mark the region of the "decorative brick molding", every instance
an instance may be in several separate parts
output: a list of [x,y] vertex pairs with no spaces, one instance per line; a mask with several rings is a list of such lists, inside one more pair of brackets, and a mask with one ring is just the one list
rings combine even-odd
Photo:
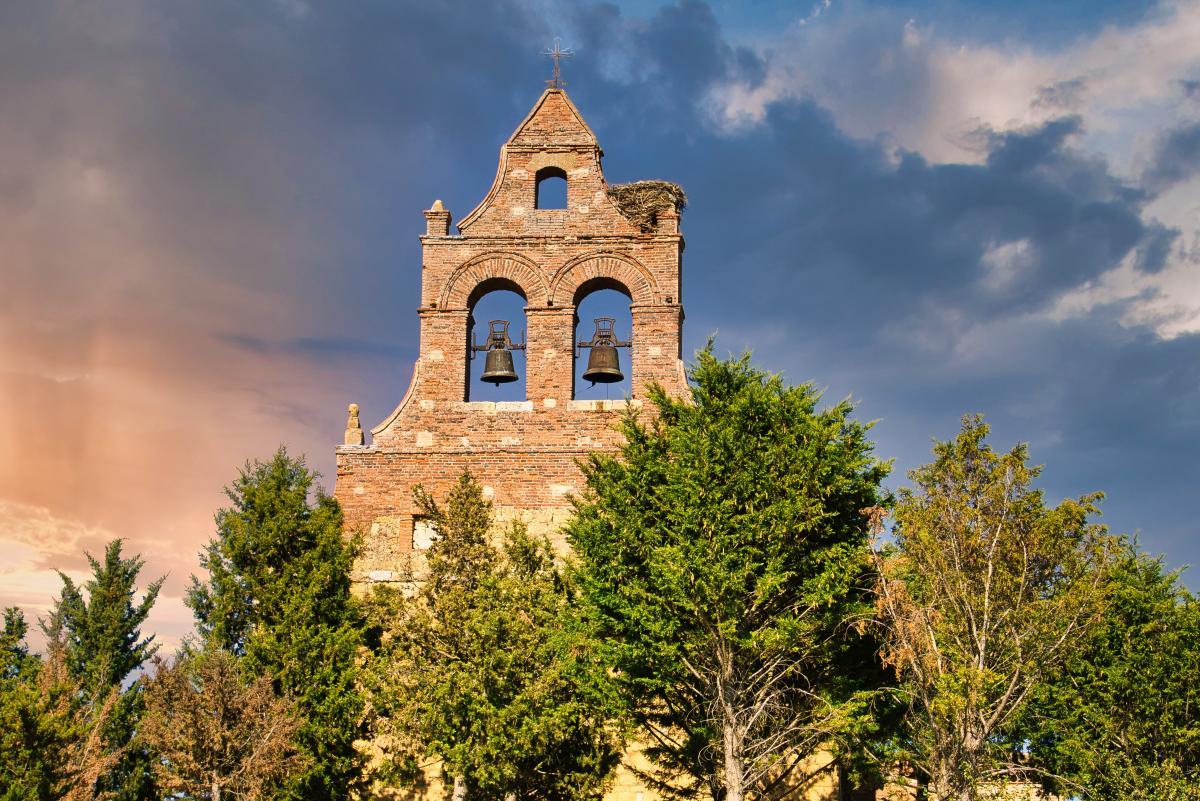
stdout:
[[513,288],[531,305],[545,306],[550,295],[544,272],[528,259],[516,253],[495,253],[477,256],[456,269],[447,280],[440,304],[442,309],[470,309],[478,299],[492,287]]
[[558,269],[553,277],[550,292],[550,297],[553,305],[576,305],[588,291],[603,288],[615,288],[629,296],[634,304],[649,305],[659,302],[657,284],[654,275],[634,258],[620,253],[599,251],[575,257]]

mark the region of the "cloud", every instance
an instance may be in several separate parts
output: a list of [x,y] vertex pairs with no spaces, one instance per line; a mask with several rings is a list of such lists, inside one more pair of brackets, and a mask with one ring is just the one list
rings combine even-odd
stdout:
[[[1195,367],[1200,349],[1194,311],[1200,309],[1186,181],[1163,195],[1143,183],[1123,149],[1105,149],[1105,117],[1090,113],[1088,103],[1110,90],[1098,74],[1041,92],[1042,107],[1019,118],[962,114],[968,136],[944,128],[931,152],[919,138],[902,147],[904,126],[944,102],[934,62],[901,58],[925,39],[910,25],[894,52],[869,40],[882,25],[868,14],[854,46],[843,50],[864,58],[805,52],[825,71],[850,70],[829,92],[771,92],[780,75],[777,52],[763,47],[767,76],[740,97],[762,104],[746,118],[700,119],[683,140],[639,126],[601,129],[607,149],[684,183],[692,200],[686,218],[689,338],[694,346],[718,327],[722,349],[755,348],[759,361],[795,380],[814,379],[834,396],[860,397],[863,416],[883,418],[876,430],[882,453],[900,455],[901,469],[926,455],[929,435],[950,436],[963,411],[987,412],[1000,442],[1030,439],[1053,496],[1107,489],[1109,522],[1118,530],[1143,530],[1146,547],[1167,550],[1174,564],[1193,558],[1191,523],[1171,509],[1186,504],[1183,484],[1200,478],[1187,452],[1200,443]],[[1022,109],[1052,80],[1038,73],[1020,90]],[[877,86],[858,87],[856,71],[884,63]],[[703,102],[730,91],[717,72]],[[860,112],[875,128],[847,125]]]
[[1142,183],[1156,194],[1191,178],[1200,172],[1200,121],[1186,126],[1171,129],[1162,134],[1158,139],[1149,165],[1142,176]]
[[[384,3],[350,7],[336,3],[258,5],[117,0],[101,10],[55,0],[0,6],[0,90],[9,124],[0,127],[0,449],[0,502],[16,512],[21,539],[22,571],[5,575],[0,589],[31,604],[54,591],[49,565],[79,570],[84,547],[97,552],[106,538],[119,536],[148,559],[147,572],[170,574],[163,601],[182,628],[178,599],[237,466],[287,443],[332,481],[332,456],[351,400],[379,420],[402,393],[413,358],[420,213],[435,195],[475,202],[494,172],[497,120],[519,120],[538,91],[537,21],[504,1],[476,8]],[[524,92],[512,90],[514,76],[525,72]]]
[[1083,105],[1088,89],[1088,80],[1084,77],[1078,76],[1073,78],[1055,81],[1038,87],[1032,101],[1032,106],[1036,109],[1046,109],[1052,113],[1077,110]]
[[285,443],[332,479],[333,454],[350,400],[362,405],[365,425],[382,418],[403,394],[416,345],[421,210],[438,196],[459,216],[482,198],[494,174],[497,148],[534,102],[548,70],[541,56],[553,19],[577,54],[565,67],[570,92],[605,147],[609,180],[662,177],[682,182],[692,199],[684,218],[689,347],[719,328],[719,348],[755,347],[763,365],[862,399],[864,417],[879,417],[880,452],[910,465],[926,456],[929,435],[948,436],[963,411],[988,411],[1001,438],[1030,437],[1057,491],[1111,490],[1114,524],[1143,528],[1178,561],[1192,557],[1185,503],[1196,481],[1197,415],[1196,177],[1151,178],[1173,131],[1187,129],[1195,49],[1184,45],[1196,4],[1167,5],[1134,26],[1102,31],[1053,51],[1010,43],[963,42],[873,7],[837,4],[778,36],[734,42],[710,6],[691,0],[632,14],[606,3],[245,3],[113,2],[100,11],[52,1],[0,6],[0,89],[10,123],[0,129],[0,433],[0,501],[19,535],[4,542],[20,568],[0,580],[0,590],[32,606],[55,590],[50,565],[81,570],[80,553],[118,535],[148,559],[147,576],[169,572],[162,631],[183,633],[190,619],[178,601],[236,467]]
[[[25,612],[27,621],[33,624],[48,613],[62,589],[61,573],[82,587],[92,576],[85,554],[102,558],[106,544],[117,537],[112,532],[84,524],[79,521],[60,518],[47,508],[0,501],[0,547],[6,558],[0,568],[0,607],[18,606]],[[192,614],[183,603],[181,595],[167,590],[160,594],[143,628],[146,633],[154,633],[156,640],[169,650],[175,648],[192,630]],[[155,570],[173,561],[168,543],[150,544],[151,550],[140,553],[147,563],[138,578],[139,591],[156,578]],[[37,625],[31,625],[29,640],[36,650],[44,645],[44,637]],[[122,550],[126,558],[136,553],[127,547]]]
[[760,47],[770,57],[766,78],[752,87],[732,81],[721,90],[723,118],[730,125],[761,120],[768,105],[781,99],[811,97],[830,109],[844,131],[862,138],[881,136],[901,147],[918,150],[933,161],[976,160],[980,154],[969,134],[981,126],[998,129],[1041,124],[1068,111],[1082,114],[1097,143],[1105,143],[1118,164],[1126,166],[1135,153],[1131,126],[1161,123],[1173,114],[1181,86],[1185,92],[1200,73],[1200,54],[1192,44],[1200,37],[1200,1],[1162,2],[1142,19],[1129,26],[1108,26],[1094,34],[1048,46],[1036,47],[1014,39],[959,38],[940,31],[933,13],[926,20],[863,4],[848,4],[816,26],[791,26]]
[[418,351],[414,347],[342,337],[296,337],[285,339],[277,339],[241,334],[226,334],[219,337],[221,341],[256,355],[273,356],[296,356],[324,363],[341,361],[346,359],[381,358],[392,360],[414,360]]

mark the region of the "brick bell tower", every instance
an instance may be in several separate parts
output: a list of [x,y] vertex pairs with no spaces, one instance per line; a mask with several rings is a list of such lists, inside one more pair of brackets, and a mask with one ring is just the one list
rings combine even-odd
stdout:
[[[438,200],[425,213],[426,231],[421,240],[420,348],[409,388],[396,409],[372,429],[368,445],[352,405],[344,444],[337,449],[336,495],[345,512],[347,527],[367,535],[354,577],[357,584],[412,581],[430,537],[413,504],[412,486],[422,484],[438,498],[469,468],[494,504],[497,521],[520,519],[562,547],[559,530],[569,511],[568,496],[583,489],[576,461],[588,453],[617,448],[621,435],[614,429],[626,400],[577,400],[574,395],[576,341],[591,338],[591,321],[577,321],[576,308],[589,293],[614,288],[629,297],[632,322],[627,367],[631,372],[632,404],[640,404],[649,383],[657,382],[673,394],[687,391],[681,352],[681,258],[684,245],[679,229],[679,194],[661,193],[657,203],[630,205],[630,191],[643,199],[668,183],[646,182],[618,188],[608,186],[601,170],[602,151],[595,136],[564,91],[555,85],[546,90],[501,149],[496,177],[485,198],[451,231],[451,214]],[[472,312],[479,299],[494,290],[511,290],[524,298],[526,331],[526,400],[502,402],[469,401],[471,336],[487,333],[487,322],[473,321]],[[538,185],[548,177],[567,180],[567,208],[538,208]]]

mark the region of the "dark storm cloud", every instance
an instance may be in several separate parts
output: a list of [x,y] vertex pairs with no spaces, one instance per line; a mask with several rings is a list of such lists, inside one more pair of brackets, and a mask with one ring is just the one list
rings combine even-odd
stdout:
[[[741,270],[714,270],[716,277],[737,275],[729,290],[742,286],[764,297],[779,296],[771,288],[782,288],[798,299],[820,298],[811,311],[823,325],[846,318],[837,298],[862,304],[876,310],[913,308],[917,299],[939,299],[984,317],[1043,308],[1063,291],[1099,276],[1142,247],[1160,248],[1161,232],[1140,221],[1142,194],[1111,175],[1103,161],[1076,153],[1067,141],[1078,128],[1077,120],[1057,120],[1034,130],[993,135],[987,162],[976,165],[931,165],[916,153],[904,153],[895,163],[878,144],[850,141],[836,129],[827,113],[808,102],[784,102],[771,109],[763,127],[739,137],[709,135],[689,152],[675,155],[668,145],[655,155],[678,165],[672,175],[691,173],[687,187],[696,200],[689,220],[704,216],[703,231],[719,226],[742,233],[718,244],[724,258],[741,261]],[[988,253],[1013,242],[1023,247],[1009,265],[989,261]],[[846,332],[854,341],[874,336],[869,326]]]
[[690,138],[708,123],[704,104],[710,90],[731,80],[753,87],[765,80],[766,64],[752,49],[728,44],[709,5],[697,0],[684,0],[664,6],[647,19],[625,17],[614,5],[602,4],[574,6],[566,18],[578,53],[568,64],[568,89],[589,107],[585,115],[593,125],[630,134]]
[[[688,339],[693,346],[720,328],[719,347],[755,349],[761,362],[795,380],[814,380],[837,398],[849,392],[862,401],[863,416],[883,418],[877,431],[884,455],[898,456],[901,469],[926,458],[929,436],[950,437],[962,412],[982,411],[994,422],[998,446],[1030,439],[1052,497],[1106,489],[1107,520],[1119,530],[1142,530],[1144,543],[1177,564],[1200,557],[1185,508],[1200,474],[1192,455],[1200,445],[1200,337],[1190,334],[1163,341],[1153,330],[1123,323],[1124,300],[1094,309],[1083,319],[1061,319],[1050,313],[1063,293],[1092,283],[1128,259],[1137,273],[1161,270],[1179,233],[1143,216],[1152,193],[1119,177],[1103,158],[1080,150],[1081,119],[1067,116],[1030,129],[979,132],[986,157],[978,164],[931,164],[918,153],[892,153],[882,143],[848,138],[823,108],[807,100],[774,103],[761,125],[725,134],[697,121],[711,87],[740,80],[739,64],[699,6],[675,7],[676,16],[688,9],[699,18],[674,45],[673,62],[694,65],[688,80],[672,79],[651,36],[640,39],[627,57],[645,66],[614,79],[586,71],[573,94],[606,146],[610,181],[652,176],[681,181],[692,202],[685,215]],[[903,80],[888,75],[889,105],[920,103],[928,88],[920,64],[912,63]],[[1082,84],[1054,88],[1060,106],[1087,87]],[[609,9],[603,19],[611,32],[627,24]],[[674,93],[663,101],[661,81]]]
[[1143,183],[1151,190],[1160,193],[1200,172],[1200,121],[1192,124],[1172,129],[1160,136],[1150,164],[1142,176]]
[[[880,452],[910,466],[926,457],[930,435],[949,436],[961,412],[988,412],[1001,444],[1028,437],[1055,493],[1108,489],[1110,518],[1121,528],[1143,527],[1148,544],[1180,562],[1200,555],[1187,539],[1200,438],[1200,339],[1190,334],[1165,342],[1148,329],[1123,326],[1120,302],[1064,322],[1047,315],[1059,297],[1129,259],[1145,273],[1162,267],[1177,233],[1143,218],[1149,188],[1131,186],[1077,146],[1080,121],[1067,117],[1030,130],[979,133],[986,157],[978,164],[943,164],[846,135],[822,106],[805,99],[775,102],[761,124],[726,132],[713,124],[712,93],[726,84],[759,85],[770,57],[731,43],[707,4],[686,0],[637,17],[608,4],[492,2],[111,2],[102,8],[63,2],[0,3],[0,249],[6,327],[0,328],[0,427],[19,434],[0,478],[0,496],[130,537],[130,549],[176,553],[171,575],[182,577],[208,530],[221,487],[247,457],[267,456],[282,440],[329,476],[349,400],[362,404],[365,425],[381,419],[403,395],[416,344],[421,210],[440,197],[459,219],[488,191],[500,145],[534,103],[549,69],[539,52],[558,34],[577,54],[564,66],[570,93],[605,147],[609,181],[666,177],[688,190],[684,295],[689,346],[720,329],[720,348],[754,347],[762,365],[863,400],[862,416],[879,419]],[[933,93],[930,61],[901,48],[896,30],[864,25],[851,62],[830,52],[816,78],[836,92],[862,86],[861,112],[902,120],[926,114]]]
[[[6,544],[31,526],[125,536],[130,550],[146,554],[150,569],[172,573],[152,624],[170,638],[184,634],[178,599],[226,484],[247,458],[266,457],[283,441],[327,476],[351,399],[378,420],[400,397],[415,347],[420,212],[438,195],[473,203],[488,187],[503,126],[516,124],[540,89],[545,29],[536,14],[514,4],[149,2],[118,0],[99,5],[41,0],[0,4],[0,276],[0,364],[0,432],[7,442],[0,470],[0,536]],[[56,566],[76,565],[80,555],[50,548]],[[17,580],[6,574],[0,584],[3,601],[14,602]],[[51,572],[40,580],[47,599],[58,583]]]

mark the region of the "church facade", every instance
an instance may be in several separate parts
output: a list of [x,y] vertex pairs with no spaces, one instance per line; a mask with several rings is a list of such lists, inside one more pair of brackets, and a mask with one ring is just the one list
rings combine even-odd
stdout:
[[[344,445],[338,449],[336,491],[349,527],[369,535],[354,578],[361,583],[407,581],[406,567],[425,542],[412,500],[412,486],[422,483],[436,498],[467,469],[483,484],[500,520],[522,518],[534,532],[555,535],[569,507],[568,496],[582,488],[576,460],[591,452],[616,448],[619,434],[613,429],[626,401],[575,399],[576,342],[591,335],[590,321],[577,321],[576,308],[590,292],[614,288],[629,297],[632,322],[629,352],[633,403],[640,403],[648,383],[657,382],[676,394],[687,390],[680,350],[683,311],[680,299],[682,243],[678,210],[671,205],[640,226],[626,216],[611,197],[601,169],[602,151],[595,136],[562,89],[547,89],[501,149],[497,175],[484,200],[451,230],[451,213],[438,201],[425,213],[426,231],[421,239],[420,349],[408,390],[394,411],[372,429],[369,446],[351,422]],[[525,299],[526,398],[522,401],[476,401],[469,398],[471,343],[486,331],[487,322],[472,319],[479,298],[495,290],[511,290]],[[549,178],[566,178],[567,208],[538,208],[538,185]]]
[[[619,448],[620,436],[615,427],[627,400],[587,400],[576,398],[577,342],[591,334],[591,320],[577,320],[578,304],[596,290],[615,289],[629,298],[632,323],[628,350],[632,404],[641,404],[652,381],[678,396],[688,391],[680,349],[684,313],[681,301],[683,240],[675,201],[633,211],[605,181],[597,139],[563,89],[549,87],[501,148],[496,178],[484,199],[451,230],[452,215],[438,200],[425,212],[426,230],[421,239],[420,349],[408,390],[393,412],[372,429],[369,445],[353,405],[344,444],[338,448],[335,494],[344,509],[347,529],[365,532],[364,549],[353,576],[362,591],[378,583],[406,584],[417,580],[429,537],[413,501],[412,488],[419,483],[439,499],[466,469],[471,471],[493,504],[498,525],[517,518],[565,549],[560,530],[570,511],[569,496],[584,489],[577,461],[589,453]],[[470,399],[470,348],[489,325],[472,317],[478,300],[496,290],[513,290],[525,300],[525,400],[479,401]],[[850,798],[838,785],[836,768],[822,760],[792,797],[814,799]],[[652,801],[658,796],[623,768],[608,796],[611,801]],[[566,208],[540,208],[539,185],[550,177],[567,180]]]

